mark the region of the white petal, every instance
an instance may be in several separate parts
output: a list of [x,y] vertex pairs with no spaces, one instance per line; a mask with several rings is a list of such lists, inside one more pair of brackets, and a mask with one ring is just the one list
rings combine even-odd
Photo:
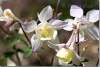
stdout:
[[38,16],[39,20],[42,22],[44,22],[52,18],[53,12],[53,8],[52,10],[51,6],[48,6],[44,8],[43,9]]
[[0,21],[4,21],[8,22],[11,21],[9,22],[13,21],[13,19],[9,17],[0,16]]
[[[80,24],[85,24],[89,23],[89,22],[86,17],[87,16],[83,16],[80,18],[74,18],[74,23],[76,26],[78,21]],[[76,22],[76,23],[75,24],[75,22]]]
[[97,22],[99,19],[99,10],[90,10],[92,11],[88,11],[86,15],[87,18],[89,22]]
[[76,5],[72,5],[70,9],[70,15],[73,17],[75,17],[79,18],[83,16],[83,9],[80,7]]
[[22,26],[25,32],[29,33],[34,31],[36,27],[37,26],[36,21],[32,20],[31,22],[26,22],[22,24]]
[[0,7],[0,16],[4,15],[3,14],[3,11],[1,5]]
[[66,27],[63,27],[64,30],[71,31],[73,30],[73,26],[74,20],[72,19],[66,19],[65,22],[68,23],[64,26]]
[[68,31],[72,31],[74,29],[72,27],[68,26],[67,26],[63,28],[64,30]]
[[79,42],[84,42],[85,40],[84,36],[84,32],[80,32],[82,33],[79,33]]
[[11,59],[7,59],[7,66],[16,66],[16,65]]
[[59,47],[59,49],[64,48],[64,46],[67,44],[63,43],[61,44],[60,44],[55,45]]
[[64,21],[59,20],[55,20],[50,24],[54,26],[54,28],[59,29],[61,29],[66,26],[67,22],[66,24]]
[[0,17],[0,21],[5,21],[6,19],[6,17],[2,16]]
[[38,39],[37,40],[37,36],[33,34],[32,39],[31,37],[31,42],[33,51],[37,51],[37,49],[39,49],[42,45],[41,41]]
[[94,25],[92,26],[87,29],[89,36],[93,39],[99,40],[99,28]]
[[19,34],[23,34],[23,32],[21,28],[20,28],[18,32]]

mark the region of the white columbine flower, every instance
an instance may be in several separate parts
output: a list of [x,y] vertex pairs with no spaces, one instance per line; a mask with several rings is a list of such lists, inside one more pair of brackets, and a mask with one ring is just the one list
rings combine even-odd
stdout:
[[56,55],[59,59],[60,62],[61,60],[67,64],[73,60],[75,56],[75,54],[72,50],[64,48],[61,48],[57,53]]
[[11,20],[15,19],[15,15],[13,13],[10,9],[6,9],[3,11],[0,5],[0,21],[4,21]]
[[[38,18],[40,22],[41,23],[37,24],[34,31],[36,32],[35,37],[36,35],[37,39],[32,38],[34,37],[34,33],[31,39],[31,42],[33,47],[33,51],[35,51],[39,48],[41,48],[39,47],[43,44],[37,42],[41,42],[47,40],[55,40],[55,39],[57,35],[57,31],[54,26],[54,24],[53,26],[51,22],[48,21],[52,18],[53,14],[53,8],[52,10],[51,6],[48,6],[44,8],[43,9],[38,15]],[[35,23],[37,23],[36,21]],[[35,48],[36,48],[36,49],[35,50]]]
[[[73,19],[75,20],[71,19],[67,19],[64,21],[69,23],[67,24],[70,25],[63,28],[63,29],[68,31],[69,30],[73,30],[75,25],[76,27],[78,22],[80,25],[79,27],[81,32],[83,33],[83,30],[87,31],[85,32],[89,34],[89,37],[90,35],[93,39],[97,39],[98,41],[99,37],[98,39],[99,33],[99,29],[93,24],[99,20],[99,10],[91,10],[87,12],[85,16],[83,14],[83,9],[76,5],[72,5],[70,11],[70,15],[75,18]],[[83,35],[80,33],[83,37],[85,35]]]

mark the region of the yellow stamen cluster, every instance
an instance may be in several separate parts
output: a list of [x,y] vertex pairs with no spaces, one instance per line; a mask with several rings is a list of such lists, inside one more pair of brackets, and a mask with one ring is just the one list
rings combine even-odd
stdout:
[[56,35],[57,35],[57,31],[48,23],[41,23],[36,31],[36,32],[38,35],[41,41],[42,40],[48,40],[55,39]]

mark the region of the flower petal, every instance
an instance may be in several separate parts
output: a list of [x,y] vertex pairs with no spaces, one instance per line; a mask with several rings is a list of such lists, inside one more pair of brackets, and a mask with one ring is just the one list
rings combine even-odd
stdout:
[[54,26],[54,28],[58,29],[62,29],[65,25],[66,27],[67,22],[66,24],[64,21],[59,20],[55,20],[50,24]]
[[74,20],[72,19],[66,19],[65,22],[68,23],[64,26],[66,27],[63,27],[64,30],[71,31],[73,30],[73,26]]
[[38,39],[37,40],[37,36],[33,34],[32,39],[31,37],[31,42],[33,51],[37,51],[37,49],[38,49],[42,46],[42,42]]
[[94,25],[93,25],[87,29],[87,32],[92,39],[100,40],[99,39],[99,28]]
[[7,18],[3,16],[0,16],[0,21],[5,21]]
[[32,20],[33,21],[23,23],[22,26],[25,32],[29,33],[34,31],[37,25],[36,21]]
[[70,10],[70,14],[72,17],[76,17],[79,18],[83,16],[83,9],[80,7],[76,5],[72,5]]
[[87,18],[89,22],[97,22],[99,19],[99,10],[90,10],[92,11],[88,11],[86,15]]
[[43,9],[38,16],[39,20],[42,22],[44,22],[52,18],[53,12],[53,8],[52,10],[51,6],[48,6],[44,8]]
[[[79,42],[84,42],[85,40],[84,36],[84,32],[80,32],[82,33],[79,33]],[[76,42],[78,40],[76,36]]]
[[0,7],[0,16],[4,15],[3,14],[3,11],[1,5]]
[[7,66],[16,66],[15,62],[8,58],[7,61]]

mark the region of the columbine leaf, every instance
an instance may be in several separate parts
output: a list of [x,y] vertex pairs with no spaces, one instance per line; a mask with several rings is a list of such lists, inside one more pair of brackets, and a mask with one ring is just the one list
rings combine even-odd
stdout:
[[42,45],[41,41],[38,39],[37,39],[36,35],[33,34],[32,39],[31,37],[31,42],[33,51],[37,51],[37,49],[39,49]]
[[26,22],[22,24],[22,26],[25,32],[29,33],[34,31],[37,25],[36,21],[32,20],[31,22]]
[[21,49],[26,57],[33,55],[32,54],[32,48],[26,47],[22,48]]
[[88,11],[86,15],[86,19],[87,18],[89,22],[97,22],[99,19],[99,10],[90,10],[92,11]]
[[13,56],[14,52],[10,51],[4,53],[5,58],[11,58]]
[[43,9],[38,16],[39,20],[42,22],[44,22],[50,19],[51,17],[52,19],[53,12],[53,8],[52,10],[51,6],[48,6],[44,8]]
[[76,5],[72,5],[70,9],[70,15],[73,17],[75,17],[79,18],[83,16],[83,9],[80,7]]

